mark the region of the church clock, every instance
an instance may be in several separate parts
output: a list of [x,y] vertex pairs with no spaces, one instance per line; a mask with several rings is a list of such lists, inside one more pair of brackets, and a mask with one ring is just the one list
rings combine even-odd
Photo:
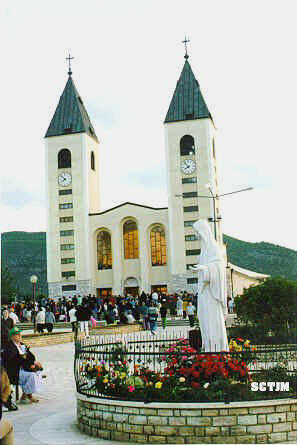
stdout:
[[58,178],[58,182],[60,186],[68,186],[70,185],[72,181],[72,177],[70,173],[66,172],[59,174]]
[[195,160],[190,159],[186,159],[181,162],[181,171],[185,174],[192,174],[196,169],[196,164]]

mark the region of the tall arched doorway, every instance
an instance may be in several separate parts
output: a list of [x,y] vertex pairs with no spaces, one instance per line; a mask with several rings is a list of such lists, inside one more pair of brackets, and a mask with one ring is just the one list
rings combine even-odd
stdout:
[[138,280],[134,277],[128,277],[124,282],[124,294],[126,295],[130,294],[128,295],[138,296],[139,292],[139,285]]

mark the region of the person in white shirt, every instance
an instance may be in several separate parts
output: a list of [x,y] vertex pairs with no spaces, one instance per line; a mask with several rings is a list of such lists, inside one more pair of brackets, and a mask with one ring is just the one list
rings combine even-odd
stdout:
[[195,312],[195,308],[192,303],[193,302],[189,302],[188,306],[187,307],[187,311],[186,309],[187,313],[188,317],[189,317],[190,327],[194,327],[194,320]]
[[75,313],[76,315],[76,310],[77,310],[75,306],[71,306],[71,309],[69,311],[69,315],[70,321],[72,325],[72,332],[75,332],[76,330],[77,323],[77,319]]
[[158,294],[157,292],[153,292],[152,295],[152,299],[154,303],[157,303],[158,301],[158,297],[159,299]]
[[15,326],[17,322],[18,323],[19,323],[19,319],[17,315],[14,312],[14,308],[10,308],[10,310],[9,317],[13,320],[14,324]]
[[37,331],[38,333],[42,333],[44,332],[43,330],[45,327],[45,311],[40,307],[37,313],[36,318]]

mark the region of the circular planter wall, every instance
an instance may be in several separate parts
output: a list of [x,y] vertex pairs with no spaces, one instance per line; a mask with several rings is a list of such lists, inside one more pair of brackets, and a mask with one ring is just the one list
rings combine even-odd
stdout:
[[291,441],[297,441],[297,399],[292,399],[246,402],[233,402],[229,404],[219,403],[148,403],[111,400],[87,397],[77,393],[77,419],[80,430],[94,436],[115,441],[147,443],[163,443],[168,444],[189,443],[253,443],[267,443]]

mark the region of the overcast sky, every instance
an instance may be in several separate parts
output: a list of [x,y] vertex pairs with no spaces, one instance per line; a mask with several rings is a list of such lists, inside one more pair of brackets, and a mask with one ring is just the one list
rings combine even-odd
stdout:
[[1,91],[1,183],[2,189],[1,230],[44,231],[46,226],[45,197],[44,136],[67,80],[66,57],[69,51],[75,58],[72,65],[74,82],[83,99],[100,141],[100,181],[102,210],[126,201],[158,206],[167,206],[164,136],[163,122],[184,62],[184,49],[181,42],[186,34],[190,39],[189,60],[217,128],[216,152],[219,164],[220,188],[222,193],[253,185],[254,190],[222,198],[221,203],[224,233],[248,241],[267,241],[296,249],[296,151],[297,55],[296,1],[189,0],[185,2],[170,0],[2,0],[0,31],[2,64],[0,73]]

